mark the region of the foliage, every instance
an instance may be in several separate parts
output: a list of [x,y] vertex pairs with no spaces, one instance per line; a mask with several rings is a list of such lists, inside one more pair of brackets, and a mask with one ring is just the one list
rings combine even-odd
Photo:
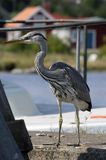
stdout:
[[96,63],[92,62],[88,62],[88,70],[89,70],[93,71],[91,70],[96,71],[106,71],[106,59],[99,59],[94,62]]
[[[21,50],[21,52],[9,52],[7,51],[7,47],[1,46],[0,47],[0,60],[1,58],[0,65],[0,70],[8,70],[8,71],[14,68],[22,68],[22,69],[34,67],[34,62],[35,56],[34,51],[35,53],[37,52],[33,50],[33,49],[28,51],[28,53],[24,51]],[[53,53],[55,54],[47,54],[46,58],[45,59],[45,66],[49,67],[52,63],[59,61],[61,61],[65,62],[70,65],[75,66],[75,53],[74,55],[70,54],[57,54]],[[94,62],[96,63],[92,62],[88,62],[88,69],[91,70],[105,70],[106,72],[106,47],[105,45],[102,49],[102,51],[104,47],[104,51],[100,53],[99,58]],[[103,58],[102,59],[102,54],[105,57]]]
[[103,45],[100,49],[99,58],[106,58],[106,45]]
[[37,52],[38,50],[38,46],[34,44],[18,43],[14,44],[11,44],[10,46],[10,44],[6,46],[6,51],[7,51],[20,54],[29,54],[30,52],[30,54],[34,52],[34,48]]
[[34,5],[42,5],[46,2],[49,2],[50,4],[50,11],[53,12],[58,12],[62,14],[73,16],[79,17],[80,16],[100,16],[106,18],[106,11],[105,13],[106,7],[106,1],[104,0],[80,0],[82,1],[78,4],[74,3],[73,4],[71,0],[58,0],[60,1],[55,0],[49,1],[50,0],[43,1],[45,0],[24,0],[26,1],[18,0],[0,0],[0,6],[4,9],[8,11],[13,15],[13,13],[16,13],[21,10],[27,6]]
[[106,59],[106,36],[104,36],[103,41],[104,43],[100,48],[99,58],[101,58],[104,59],[102,58]]
[[30,5],[41,5],[42,4],[42,0],[30,0]]
[[82,3],[83,4],[79,4],[78,8],[77,6],[77,11],[79,14],[78,13],[79,18],[81,16],[86,16],[91,17],[89,16],[94,16],[94,10],[90,7]]
[[63,41],[58,38],[54,36],[50,35],[48,37],[48,48],[49,46],[48,51],[50,53],[70,53],[70,46],[68,46],[62,42]]
[[84,4],[84,5],[94,9],[95,8],[100,8],[98,7],[102,4],[100,3],[103,3],[103,0],[82,0],[82,4]]
[[[3,51],[11,52],[15,54],[15,53],[22,54],[33,54],[35,49],[36,54],[39,50],[39,46],[33,43],[34,44],[20,43],[12,43],[14,44],[10,44],[6,46],[6,47],[2,49],[2,51],[5,50]],[[61,41],[61,40],[54,36],[49,35],[47,39],[48,39],[48,52],[51,53],[70,53],[70,46],[68,46]]]
[[81,6],[82,5],[83,6],[82,9],[81,13],[85,16],[90,16],[88,15],[93,16],[97,16],[104,17],[105,19],[106,15],[106,11],[105,13],[106,7],[106,1],[102,0],[82,0]]
[[98,10],[96,11],[96,15],[101,17],[106,18],[106,1],[104,6],[104,4],[100,6]]
[[34,66],[34,62],[35,54],[28,54],[30,55],[26,54],[21,54],[15,53],[15,54],[10,52],[6,52],[2,53],[0,52],[1,61],[0,62],[0,70],[8,70],[8,71],[13,69],[16,68],[27,68],[32,67]]
[[25,7],[29,4],[29,0],[21,1],[23,0],[7,0],[3,1],[5,0],[0,0],[0,6],[6,10],[12,13],[13,12],[19,11]]

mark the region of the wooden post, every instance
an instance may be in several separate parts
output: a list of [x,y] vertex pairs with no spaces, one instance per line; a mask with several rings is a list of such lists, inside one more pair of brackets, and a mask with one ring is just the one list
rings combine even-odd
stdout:
[[1,80],[0,83],[0,111],[3,115],[5,120],[8,121],[14,121],[15,120],[12,112],[8,101],[6,96]]
[[33,149],[31,141],[25,125],[24,120],[16,120],[14,121],[8,122],[7,124],[16,142],[19,147],[21,152],[26,152],[26,153],[32,150]]
[[24,160],[24,159],[14,139],[9,129],[8,128],[6,123],[1,113],[0,114],[0,160]]
[[[33,149],[31,141],[25,125],[24,120],[15,120],[15,119],[12,112],[7,98],[2,84],[0,80],[0,112],[3,116],[7,124],[9,129],[10,129],[12,135],[17,144],[25,159],[28,160],[28,155],[27,153]],[[2,128],[1,131],[2,133]]]

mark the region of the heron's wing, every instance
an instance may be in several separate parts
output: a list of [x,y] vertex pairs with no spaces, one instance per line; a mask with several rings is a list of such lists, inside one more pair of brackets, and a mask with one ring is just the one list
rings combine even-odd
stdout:
[[82,100],[87,101],[85,102],[90,102],[91,101],[89,93],[89,87],[88,86],[81,75],[79,74],[81,73],[79,73],[73,68],[69,66],[70,67],[65,67],[66,75],[68,76],[66,76],[68,80],[67,79],[68,87],[70,82],[71,86],[72,88],[73,86],[73,88],[76,92],[77,96]]
[[50,68],[50,71],[54,73],[52,74],[56,76],[54,78],[57,82],[58,83],[62,85],[60,86],[64,86],[63,87],[68,89],[68,90],[70,93],[72,89],[73,89],[78,98],[87,102],[90,102],[91,101],[89,93],[89,88],[87,84],[84,80],[83,78],[78,71],[77,71],[72,67],[62,62],[56,62],[58,63],[54,63]]

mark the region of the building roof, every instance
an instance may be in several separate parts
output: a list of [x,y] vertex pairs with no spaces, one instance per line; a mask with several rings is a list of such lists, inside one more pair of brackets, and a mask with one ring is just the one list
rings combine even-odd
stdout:
[[[39,6],[35,6],[37,7],[33,6],[31,7],[27,7],[20,12],[14,17],[13,16],[12,20],[29,20],[33,15],[38,13],[40,11],[44,13],[47,17],[53,19],[52,15],[43,8]],[[6,22],[5,27],[13,27],[11,28],[17,27],[21,25],[20,23],[7,23]]]
[[[28,7],[24,9],[20,12],[14,17],[13,16],[12,20],[26,20],[27,19],[28,20],[30,16],[31,18],[31,15],[35,13],[37,11],[38,7]],[[16,23],[7,23],[6,22],[5,27],[13,27],[13,28],[18,26],[20,24]]]
[[[52,20],[57,19],[74,19],[72,17],[60,14],[61,13],[51,13],[45,10],[43,7],[39,6],[29,6],[31,7],[27,7],[21,11],[14,17],[13,16],[12,20],[17,20],[15,21],[20,20],[24,20],[22,21],[26,20],[30,20],[31,18],[32,17],[38,13],[39,12],[40,12],[45,15],[48,19]],[[13,28],[18,27],[22,25],[22,23],[6,23],[4,27],[12,27]]]

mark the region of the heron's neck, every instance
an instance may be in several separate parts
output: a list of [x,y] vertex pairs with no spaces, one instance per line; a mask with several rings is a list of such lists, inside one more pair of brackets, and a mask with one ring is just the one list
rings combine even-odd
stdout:
[[37,72],[46,80],[51,79],[49,78],[53,79],[57,77],[57,74],[56,76],[55,71],[51,71],[44,66],[44,59],[46,55],[47,51],[47,44],[45,40],[44,41],[43,40],[41,44],[40,42],[40,47],[41,51],[37,54],[35,61],[35,64]]
[[40,52],[37,54],[35,62],[35,65],[38,72],[42,72],[46,70],[46,68],[44,66],[44,59],[46,55],[47,51],[47,44],[45,40],[43,41],[41,41],[43,42],[39,44],[40,46]]

